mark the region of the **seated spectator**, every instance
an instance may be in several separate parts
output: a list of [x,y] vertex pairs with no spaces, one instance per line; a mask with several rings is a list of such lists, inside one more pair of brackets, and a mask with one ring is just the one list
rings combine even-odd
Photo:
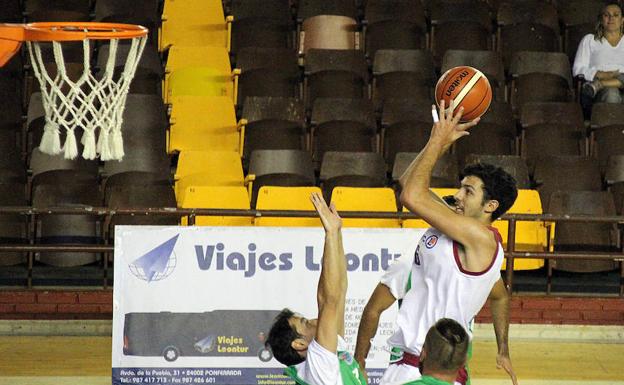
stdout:
[[574,76],[583,75],[586,81],[582,88],[583,104],[589,105],[593,102],[622,103],[623,99],[622,93],[624,86],[624,53],[622,7],[616,2],[609,2],[602,10],[598,17],[595,32],[584,37],[579,44],[573,67]]

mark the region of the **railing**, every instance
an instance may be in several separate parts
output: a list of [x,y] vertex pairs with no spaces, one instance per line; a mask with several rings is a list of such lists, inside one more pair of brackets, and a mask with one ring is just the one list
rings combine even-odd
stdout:
[[[111,254],[114,250],[113,246],[107,243],[108,230],[112,218],[117,215],[136,215],[186,217],[189,225],[194,225],[197,216],[275,217],[317,217],[316,211],[215,209],[150,208],[132,209],[113,209],[101,207],[54,207],[50,208],[16,207],[0,207],[0,214],[14,214],[29,216],[31,225],[29,233],[29,244],[0,244],[0,252],[29,252],[28,262],[29,278],[32,274],[33,260],[32,253],[41,252],[87,252]],[[588,222],[624,224],[624,216],[596,216],[537,214],[507,214],[501,218],[508,221],[508,234],[506,255],[507,259],[505,275],[508,289],[512,293],[514,276],[513,267],[514,259],[535,259],[558,260],[565,259],[608,260],[620,262],[620,276],[619,295],[624,297],[624,252],[620,246],[619,252],[537,252],[515,251],[516,223],[529,221],[551,223],[564,222]],[[35,244],[34,240],[36,217],[43,215],[52,215],[54,214],[79,215],[90,215],[103,217],[104,244],[81,245],[49,244]],[[419,219],[419,217],[409,212],[383,212],[343,211],[339,214],[345,218],[395,219],[401,220],[412,219]],[[546,291],[550,293],[550,282]],[[27,286],[32,287],[30,278]]]

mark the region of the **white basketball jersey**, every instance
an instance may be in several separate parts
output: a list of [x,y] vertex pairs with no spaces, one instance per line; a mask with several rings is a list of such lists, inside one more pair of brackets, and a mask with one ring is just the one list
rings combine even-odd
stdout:
[[478,273],[463,270],[458,252],[458,243],[434,228],[428,229],[418,243],[411,268],[411,287],[404,295],[397,319],[397,330],[388,340],[389,345],[419,355],[429,328],[442,318],[451,318],[460,323],[471,336],[470,323],[485,303],[493,286],[500,277],[500,270],[504,256],[500,235],[495,228],[490,227],[497,242],[497,247],[489,266],[485,271]]

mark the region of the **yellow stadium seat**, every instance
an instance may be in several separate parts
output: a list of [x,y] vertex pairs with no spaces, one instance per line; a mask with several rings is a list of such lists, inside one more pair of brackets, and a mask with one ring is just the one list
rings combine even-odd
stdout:
[[[256,210],[301,210],[314,211],[315,209],[310,200],[310,196],[314,191],[322,195],[321,189],[317,187],[288,187],[264,186],[260,188],[256,205]],[[273,217],[261,217],[256,218],[254,222],[256,226],[274,226],[297,227],[314,227],[321,226],[320,219],[307,217],[295,218]]]
[[[421,219],[407,219],[402,221],[402,227],[407,228],[429,228],[430,226],[428,223]],[[449,195],[453,195],[457,192],[457,188],[431,188],[430,190],[434,193],[440,198]],[[407,208],[403,207],[403,212],[410,212]]]
[[175,176],[175,190],[178,203],[184,200],[184,194],[189,186],[235,186],[240,187],[244,186],[244,178],[242,166],[239,154],[232,151],[228,152],[224,151],[184,151],[179,154],[178,164]]
[[234,108],[231,100],[226,97],[194,96],[181,96],[172,98],[171,102],[172,106],[171,111],[168,147],[169,152],[190,150],[211,151],[235,151],[242,155],[244,135],[243,128],[245,123],[237,124]]
[[160,37],[160,46],[161,50],[171,45],[190,46],[215,46],[230,49],[232,16],[225,18],[221,0],[165,0],[162,18],[163,19]]
[[[215,84],[219,84],[223,82],[230,83],[234,80],[233,72],[231,66],[229,55],[226,49],[222,47],[198,47],[176,46],[169,49],[165,69],[165,77],[164,90],[169,90],[169,78],[170,74],[179,70],[187,68],[192,68],[195,70],[187,71],[183,71],[176,77],[185,76],[191,76],[198,73],[203,76],[211,75],[207,69],[198,72],[197,68],[210,68],[215,74]],[[164,95],[167,101],[168,95]],[[235,70],[237,74],[240,71]],[[215,92],[214,90],[209,92]]]
[[197,96],[228,97],[231,103],[235,104],[236,96],[234,84],[235,81],[231,74],[226,74],[212,67],[201,66],[197,67],[186,67],[177,69],[168,76],[164,92],[165,94],[165,102],[170,103],[173,98],[177,96]]
[[[332,192],[331,201],[335,204],[338,211],[354,211],[389,212],[396,213],[397,211],[395,195],[393,190],[389,188],[340,187],[335,187]],[[343,218],[343,227],[367,227],[390,228],[396,228],[400,227],[398,217],[390,219]]]
[[[239,186],[188,186],[184,194],[184,198],[180,204],[180,208],[188,208],[239,209],[250,210],[250,205],[248,193],[245,187]],[[221,216],[196,216],[195,225],[200,226],[248,226],[252,225],[252,217]],[[182,225],[188,225],[187,218],[182,218]]]
[[[522,222],[516,222],[516,228],[515,247],[516,251],[529,251],[542,252],[547,251],[548,243],[548,225],[544,222],[524,221]],[[517,199],[512,207],[507,213],[512,214],[542,214],[542,207],[539,195],[536,190],[519,190]],[[514,261],[514,270],[524,270],[537,269],[544,266],[544,259],[518,259]],[[505,248],[507,247],[508,231],[508,221],[502,220],[497,220],[492,224],[500,233],[503,240],[503,244]],[[506,267],[506,260],[503,265],[503,271]]]

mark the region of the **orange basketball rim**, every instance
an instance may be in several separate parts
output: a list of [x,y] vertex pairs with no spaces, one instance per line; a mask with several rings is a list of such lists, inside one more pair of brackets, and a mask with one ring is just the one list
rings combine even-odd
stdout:
[[79,41],[87,39],[100,40],[123,39],[130,39],[147,35],[148,29],[139,25],[112,23],[88,22],[37,22],[28,24],[16,24],[0,23],[0,67],[5,65],[19,50],[23,42],[28,41],[39,41],[43,42],[62,41]]

